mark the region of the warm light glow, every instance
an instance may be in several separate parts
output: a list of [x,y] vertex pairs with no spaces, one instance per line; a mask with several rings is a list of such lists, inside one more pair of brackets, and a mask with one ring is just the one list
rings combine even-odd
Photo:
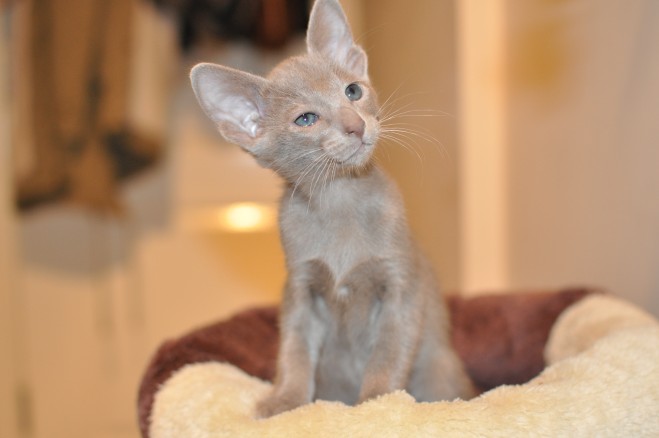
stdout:
[[220,209],[217,217],[220,227],[226,231],[239,232],[245,232],[262,231],[273,227],[275,222],[275,213],[273,208],[262,204],[244,202],[246,203],[237,203],[229,205]]

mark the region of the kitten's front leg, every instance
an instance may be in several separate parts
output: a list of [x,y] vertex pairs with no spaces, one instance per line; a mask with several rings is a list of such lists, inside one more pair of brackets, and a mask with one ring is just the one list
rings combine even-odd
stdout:
[[[419,341],[422,323],[422,307],[417,301],[419,295],[411,291],[405,291],[399,281],[394,283],[391,279],[386,292],[381,299],[381,309],[373,336],[372,352],[367,362],[359,397],[359,402],[400,389],[405,389],[410,375]],[[403,295],[408,292],[407,296]]]
[[287,322],[297,327],[294,329],[282,330],[282,335],[278,360],[277,375],[271,392],[262,400],[258,404],[256,408],[256,415],[260,418],[266,418],[295,408],[310,402],[313,394],[314,374],[315,366],[312,353],[309,348],[309,343],[305,335],[305,321],[295,321],[295,316]]
[[277,367],[277,373],[271,393],[257,405],[256,413],[259,418],[266,418],[311,402],[315,389],[315,373],[321,344],[325,331],[325,326],[313,309],[313,300],[319,288],[328,287],[330,279],[326,271],[313,262],[309,262],[289,276],[283,299],[280,321],[280,342]]
[[383,320],[365,370],[359,397],[359,403],[367,400],[396,390],[405,389],[413,364],[415,350],[414,345],[418,336],[412,332],[413,327],[401,327],[401,318],[397,315],[382,313]]

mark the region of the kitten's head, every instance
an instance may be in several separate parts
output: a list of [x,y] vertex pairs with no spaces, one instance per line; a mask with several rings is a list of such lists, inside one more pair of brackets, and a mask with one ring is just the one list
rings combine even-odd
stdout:
[[265,78],[218,65],[204,63],[193,67],[191,74],[192,86],[202,107],[226,139],[239,145],[254,156],[260,164],[273,169],[289,181],[297,183],[314,178],[319,171],[330,172],[334,175],[361,169],[369,163],[379,132],[377,99],[368,79],[366,54],[354,41],[344,14],[337,0],[316,0],[311,13],[307,37],[307,54],[283,61]]

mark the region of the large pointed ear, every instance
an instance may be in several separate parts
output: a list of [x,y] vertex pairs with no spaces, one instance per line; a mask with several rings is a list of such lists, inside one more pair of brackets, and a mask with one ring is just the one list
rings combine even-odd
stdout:
[[267,83],[266,79],[241,71],[218,65],[207,63],[196,64],[190,74],[192,86],[198,101],[205,112],[216,124],[220,132],[227,140],[237,144],[248,150],[253,146],[256,141],[262,134],[262,122],[264,103],[262,96],[263,89]]
[[354,43],[353,37],[344,13],[337,0],[316,0],[312,9],[310,16],[307,34],[307,48],[310,53],[317,53],[328,59],[332,60],[348,71],[360,77],[367,77],[367,58],[363,49]]

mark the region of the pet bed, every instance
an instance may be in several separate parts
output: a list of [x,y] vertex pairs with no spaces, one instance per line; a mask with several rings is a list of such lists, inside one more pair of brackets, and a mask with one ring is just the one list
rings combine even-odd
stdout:
[[647,313],[618,298],[584,289],[572,289],[551,292],[498,294],[467,298],[452,296],[447,299],[452,317],[452,340],[470,375],[483,394],[469,401],[417,403],[404,391],[394,392],[353,407],[334,402],[319,401],[268,419],[258,420],[253,417],[254,404],[268,391],[274,373],[277,348],[277,308],[252,309],[163,344],[146,369],[139,392],[137,413],[143,438],[278,437],[317,437],[428,436],[459,437],[564,436],[659,437],[659,322]]

